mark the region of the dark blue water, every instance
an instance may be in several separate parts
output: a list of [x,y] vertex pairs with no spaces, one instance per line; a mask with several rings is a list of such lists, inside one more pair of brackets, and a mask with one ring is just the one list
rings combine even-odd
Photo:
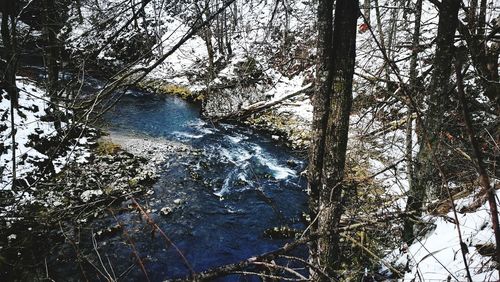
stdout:
[[[234,125],[221,125],[215,126],[200,119],[198,106],[187,103],[175,97],[154,95],[137,91],[129,91],[122,101],[104,116],[111,130],[141,135],[145,138],[158,137],[189,144],[197,153],[179,154],[162,166],[160,179],[154,186],[154,194],[139,198],[142,205],[148,209],[152,218],[177,246],[195,271],[200,271],[225,264],[232,263],[281,247],[286,241],[264,237],[264,231],[272,227],[285,225],[297,229],[303,228],[300,218],[306,207],[305,180],[299,173],[306,168],[302,159],[275,142],[249,129]],[[128,236],[133,239],[137,251],[144,260],[149,278],[154,281],[187,276],[189,271],[178,252],[156,233],[152,235],[151,230],[138,213],[122,212],[117,215],[118,219],[125,224]],[[144,275],[131,257],[131,247],[124,243],[124,234],[101,239],[100,252],[110,255],[115,272],[124,272],[131,265],[126,280],[143,280]],[[114,218],[104,218],[99,224],[103,225],[117,223]],[[160,210],[167,206],[173,211],[167,216],[161,215]],[[219,281],[239,281],[239,276],[229,276]]]

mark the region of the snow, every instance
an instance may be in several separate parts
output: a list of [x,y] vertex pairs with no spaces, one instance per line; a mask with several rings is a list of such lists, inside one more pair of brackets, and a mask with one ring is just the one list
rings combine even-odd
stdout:
[[[304,75],[300,74],[293,77],[289,78],[283,75],[275,70],[271,69],[266,71],[266,75],[271,78],[274,82],[273,87],[264,93],[268,97],[272,97],[271,101],[274,100],[278,100],[284,96],[295,92],[303,88],[304,80]],[[293,104],[287,104],[278,108],[278,112],[284,112],[291,113],[305,121],[310,122],[312,121],[313,113],[313,108],[311,104],[308,99],[304,102]]]
[[[18,85],[19,89],[19,105],[34,110],[32,111],[16,111],[14,115],[16,130],[15,138],[18,145],[16,149],[16,172],[18,177],[21,178],[34,170],[33,161],[46,159],[47,156],[28,146],[29,136],[35,132],[41,132],[38,134],[41,138],[55,135],[56,130],[53,124],[41,122],[39,118],[45,115],[46,104],[41,98],[44,91],[22,80],[20,80]],[[4,154],[0,155],[0,163],[5,167],[1,181],[2,185],[1,189],[6,189],[11,185],[12,171],[12,150],[10,108],[10,100],[7,99],[7,94],[4,90],[0,90],[3,98],[0,104],[0,108],[6,117],[1,123],[5,128],[9,128],[8,132],[6,131],[2,132],[1,140],[7,150]],[[25,157],[27,161],[22,162]],[[26,114],[20,115],[21,112]]]
[[[45,91],[36,85],[36,83],[24,77],[17,77],[17,84],[19,95],[19,109],[14,112],[14,120],[16,131],[15,135],[16,149],[16,157],[15,161],[16,167],[16,178],[19,180],[29,176],[35,177],[40,170],[41,163],[49,159],[48,156],[34,148],[32,142],[33,137],[44,139],[50,139],[58,134],[53,122],[42,121],[42,117],[46,116],[46,110],[49,106],[49,98],[45,96]],[[12,189],[12,151],[10,101],[5,90],[0,90],[0,94],[3,98],[0,102],[0,111],[2,115],[0,122],[0,127],[6,128],[0,134],[0,140],[5,149],[0,155],[0,165],[3,169],[0,181],[0,191],[10,191],[18,204],[24,204],[29,203],[35,200],[31,194],[33,187],[28,187],[30,189]],[[60,172],[63,167],[71,161],[82,162],[86,162],[90,152],[87,145],[88,141],[85,136],[75,141],[76,144],[67,152],[61,152],[53,158],[52,162],[56,173]],[[68,128],[70,124],[62,122],[61,126],[63,129]],[[30,183],[23,181],[29,186]],[[6,210],[11,209],[6,206]]]
[[81,193],[80,197],[83,202],[86,203],[91,200],[94,196],[98,196],[103,194],[103,191],[99,189],[94,189],[96,190],[87,190]]
[[[422,220],[433,226],[432,230],[417,240],[403,253],[396,251],[387,257],[396,259],[396,264],[402,266],[409,264],[411,271],[405,274],[404,281],[410,281],[414,279],[418,281],[446,281],[449,276],[460,281],[466,281],[466,273],[460,249],[460,245],[456,226],[453,221],[453,211],[440,217],[426,216]],[[476,247],[479,244],[494,244],[494,240],[488,204],[486,203],[475,212],[462,214],[458,214],[461,232],[464,242],[467,246],[469,252],[466,257],[473,281],[498,281],[498,272],[494,267],[491,257],[486,257],[479,254]],[[473,197],[468,197],[457,201],[457,206],[465,206],[473,202]],[[500,193],[497,191],[497,198]]]

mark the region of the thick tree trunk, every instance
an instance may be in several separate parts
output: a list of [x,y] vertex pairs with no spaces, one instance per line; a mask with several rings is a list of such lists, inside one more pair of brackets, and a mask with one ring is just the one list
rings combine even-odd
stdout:
[[352,104],[352,81],[354,72],[355,56],[356,25],[359,12],[358,0],[339,0],[336,2],[333,41],[333,86],[333,93],[328,106],[330,110],[325,136],[324,162],[322,176],[322,183],[319,200],[320,204],[319,229],[320,234],[326,234],[318,241],[318,251],[321,266],[326,268],[327,273],[331,276],[340,268],[339,236],[338,232],[331,232],[338,227],[343,210],[342,197],[343,192],[347,187],[343,184],[345,162],[348,136],[349,120]]
[[[346,187],[343,183],[349,124],[349,119],[352,103],[352,81],[354,70],[355,52],[356,25],[359,12],[359,3],[355,0],[337,0],[336,5],[333,37],[331,33],[331,23],[332,1],[320,1],[318,9],[318,25],[319,31],[318,52],[318,70],[314,100],[313,139],[310,155],[309,180],[309,187],[313,214],[317,219],[317,226],[312,227],[322,235],[316,245],[312,245],[313,258],[319,267],[324,270],[330,277],[334,277],[340,265],[340,238],[337,232],[333,232],[338,226],[343,212],[342,193]],[[320,276],[313,275],[313,279],[320,279]],[[333,46],[330,50],[329,41]]]
[[18,105],[18,96],[15,77],[17,67],[18,55],[16,52],[16,38],[15,17],[13,13],[14,9],[14,5],[5,0],[1,6],[2,17],[1,30],[2,40],[4,47],[4,55],[5,65],[2,71],[0,70],[2,77],[2,83],[8,93],[11,100],[11,103],[16,109]]
[[[484,89],[484,93],[492,102],[497,104],[500,100],[500,95],[498,95],[500,88],[498,70],[498,65],[499,49],[500,43],[493,41],[491,45],[487,43],[500,31],[500,23],[493,26],[491,34],[486,34],[485,26],[486,18],[486,1],[481,0],[481,3],[479,15],[476,16],[477,4],[477,0],[473,0],[471,4],[467,17],[468,22],[467,26],[463,24],[459,24],[459,30],[467,43],[473,64],[476,70],[479,74],[480,81]],[[497,21],[500,21],[500,16]]]
[[[314,91],[312,102],[314,108],[312,126],[312,136],[309,156],[308,179],[309,206],[310,212],[311,224],[310,228],[312,233],[317,232],[318,226],[317,218],[319,207],[319,193],[322,183],[323,158],[325,143],[325,136],[327,121],[329,113],[327,105],[329,105],[332,86],[332,48],[333,26],[333,0],[320,0],[318,4],[317,21],[318,34],[316,76]],[[317,248],[317,243],[314,241],[310,243],[310,255],[311,263],[315,265],[319,265]]]
[[[442,132],[445,130],[445,114],[450,104],[450,99],[452,87],[450,81],[452,63],[454,55],[454,38],[458,23],[458,12],[460,4],[460,0],[443,0],[439,8],[439,16],[438,31],[436,41],[436,52],[433,65],[434,70],[429,89],[428,105],[423,126],[426,131],[427,142],[423,142],[421,137],[421,146],[417,158],[417,164],[415,168],[416,177],[414,197],[415,195],[415,212],[422,206],[426,193],[430,193],[431,196],[436,197],[446,196],[445,191],[440,191],[439,187],[440,179],[439,173],[434,165],[435,161],[442,162],[441,158],[445,150],[441,141]],[[433,160],[434,156],[439,159]]]

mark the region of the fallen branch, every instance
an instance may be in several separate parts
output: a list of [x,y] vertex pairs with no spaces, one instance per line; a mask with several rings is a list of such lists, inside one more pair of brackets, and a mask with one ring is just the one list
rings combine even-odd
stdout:
[[[284,246],[275,250],[244,260],[240,262],[226,265],[208,270],[194,275],[185,279],[177,279],[171,281],[212,281],[216,278],[224,276],[229,274],[240,273],[247,267],[254,265],[259,262],[263,262],[271,260],[276,258],[279,256],[287,253],[301,245],[313,240],[316,240],[319,236],[316,234],[312,234],[302,238],[290,243],[285,244]],[[251,274],[257,274],[256,272]]]
[[174,248],[182,260],[185,265],[189,270],[191,274],[194,274],[194,271],[191,265],[188,261],[187,259],[181,251],[177,246],[166,234],[153,220],[150,216],[139,204],[135,199],[134,197],[130,195],[130,198],[132,202],[145,218],[147,223],[153,228],[152,235],[156,231],[158,231],[161,236],[163,237],[166,242]]
[[228,120],[240,120],[246,118],[251,115],[271,108],[282,103],[287,100],[297,96],[303,93],[309,89],[313,87],[311,83],[292,93],[275,100],[265,101],[261,101],[242,108],[238,112],[231,113],[225,116],[213,118],[212,121],[217,122]]

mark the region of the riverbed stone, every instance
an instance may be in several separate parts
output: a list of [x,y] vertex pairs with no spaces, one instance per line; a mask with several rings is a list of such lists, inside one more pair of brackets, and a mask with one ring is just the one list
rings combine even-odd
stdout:
[[169,207],[162,207],[160,211],[161,215],[166,216],[170,215],[173,212],[173,208]]

